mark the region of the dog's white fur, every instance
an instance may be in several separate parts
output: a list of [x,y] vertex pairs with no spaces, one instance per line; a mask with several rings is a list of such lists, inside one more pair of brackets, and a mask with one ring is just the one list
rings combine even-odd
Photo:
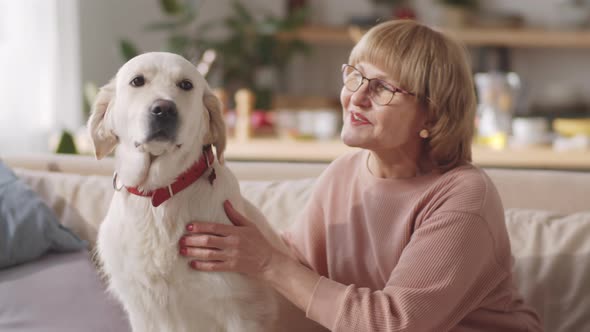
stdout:
[[[253,279],[236,273],[194,271],[188,266],[189,260],[178,254],[178,242],[187,223],[193,221],[205,221],[231,223],[224,212],[222,202],[228,198],[235,208],[254,222],[275,245],[282,246],[281,242],[257,209],[241,196],[236,178],[224,164],[222,157],[226,142],[225,129],[219,102],[211,92],[207,83],[192,64],[178,55],[156,52],[137,56],[122,66],[112,81],[101,89],[94,104],[88,125],[98,160],[116,149],[117,186],[137,187],[147,191],[166,186],[200,158],[203,144],[214,144],[218,159],[213,162],[217,177],[212,186],[207,179],[208,172],[189,187],[175,195],[158,207],[151,206],[151,199],[130,194],[124,189],[115,192],[108,212],[100,228],[97,244],[98,255],[108,278],[110,291],[120,300],[129,316],[133,330],[138,332],[155,331],[261,331],[276,330],[273,326],[277,313],[277,293]],[[175,102],[178,110],[179,124],[175,141],[146,141],[149,107],[157,98]],[[181,90],[176,84],[183,79],[189,79],[195,87],[189,91]],[[138,75],[145,76],[145,86],[134,87],[129,84]]]

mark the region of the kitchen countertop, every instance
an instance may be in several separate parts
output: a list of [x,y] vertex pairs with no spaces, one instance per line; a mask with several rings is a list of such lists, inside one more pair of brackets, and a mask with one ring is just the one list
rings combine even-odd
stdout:
[[[348,147],[338,140],[332,140],[328,141],[275,139],[266,138],[255,138],[244,141],[240,141],[230,138],[225,153],[225,158],[229,160],[274,161],[307,162],[329,162],[343,154],[355,150],[355,148]],[[484,167],[491,167],[537,169],[553,169],[590,171],[590,150],[566,151],[555,151],[548,147],[533,147],[496,150],[481,146],[473,145],[473,158],[474,164]]]

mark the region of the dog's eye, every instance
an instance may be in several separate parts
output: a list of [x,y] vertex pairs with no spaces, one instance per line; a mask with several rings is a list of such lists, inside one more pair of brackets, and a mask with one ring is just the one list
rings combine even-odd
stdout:
[[193,88],[193,84],[188,80],[182,80],[176,85],[183,90],[188,91],[192,89]]
[[140,87],[144,85],[145,83],[145,78],[141,75],[134,77],[133,79],[130,83],[130,85],[136,87]]

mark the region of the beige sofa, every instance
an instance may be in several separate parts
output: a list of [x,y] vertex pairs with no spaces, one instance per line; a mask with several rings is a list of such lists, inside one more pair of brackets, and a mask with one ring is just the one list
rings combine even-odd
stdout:
[[[506,210],[506,220],[515,259],[514,269],[520,289],[528,302],[536,308],[542,318],[547,331],[590,331],[590,173],[540,170],[487,169],[488,173],[498,188]],[[113,160],[107,159],[99,162],[90,157],[46,155],[4,157],[4,161],[40,195],[58,215],[62,223],[93,244],[96,238],[97,230],[109,204],[112,193],[111,175],[113,171]],[[260,208],[278,231],[296,221],[298,213],[308,197],[317,175],[325,168],[326,164],[239,162],[230,162],[229,166],[240,180],[243,195]],[[293,330],[307,331],[310,327],[309,323],[302,323],[301,327]]]

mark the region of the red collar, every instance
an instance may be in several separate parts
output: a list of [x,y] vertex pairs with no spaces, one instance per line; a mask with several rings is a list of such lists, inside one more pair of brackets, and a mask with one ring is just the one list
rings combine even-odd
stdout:
[[216,177],[215,170],[211,165],[214,160],[214,156],[211,145],[207,145],[203,147],[203,152],[201,158],[196,162],[186,171],[178,176],[174,182],[166,187],[162,187],[152,191],[146,192],[142,192],[136,187],[126,187],[128,192],[139,196],[150,197],[152,198],[152,204],[155,208],[176,194],[189,186],[201,177],[210,166],[212,170],[208,178],[209,182],[212,184]]

